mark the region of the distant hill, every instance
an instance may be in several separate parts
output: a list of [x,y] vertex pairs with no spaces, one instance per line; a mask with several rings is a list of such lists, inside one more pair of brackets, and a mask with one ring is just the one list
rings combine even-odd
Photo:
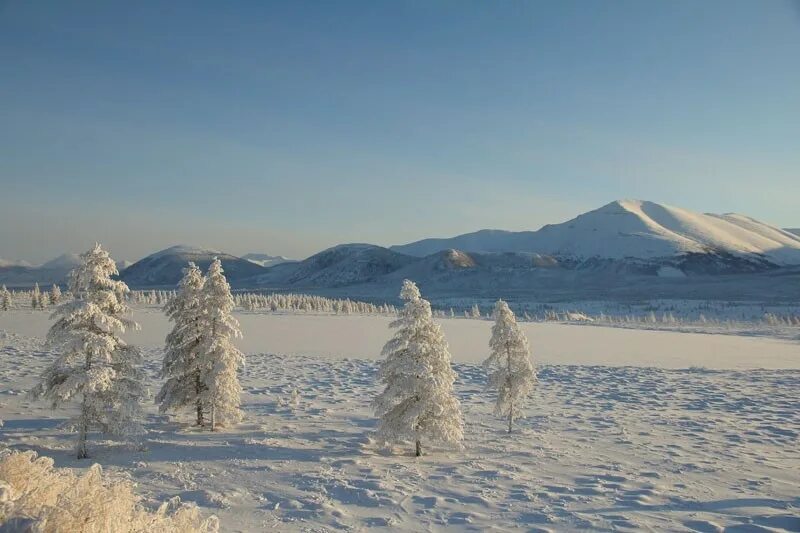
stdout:
[[253,277],[264,272],[264,267],[238,257],[222,252],[201,248],[183,245],[179,245],[162,250],[136,262],[120,273],[120,279],[126,282],[131,288],[142,287],[174,287],[180,281],[184,269],[190,261],[198,265],[202,270],[206,270],[216,256],[221,260],[227,278],[232,282],[245,278]]
[[785,231],[789,232],[796,235],[800,236],[800,228],[786,228]]
[[448,239],[430,239],[388,248],[365,244],[352,244],[333,247],[303,261],[269,267],[264,274],[238,282],[240,286],[282,290],[309,290],[364,297],[393,297],[404,278],[414,279],[429,294],[450,298],[482,296],[488,297],[569,299],[662,297],[711,298],[757,297],[761,290],[765,296],[789,297],[783,286],[798,277],[800,261],[800,236],[737,214],[718,215],[702,214],[650,202],[630,200],[613,202],[563,223],[546,226],[537,231],[511,232],[499,230],[485,230]]
[[[559,224],[548,225],[536,231],[484,230],[447,239],[429,239],[389,248],[368,244],[343,244],[322,251],[300,262],[265,254],[247,254],[243,259],[223,252],[188,246],[175,246],[153,254],[123,269],[119,277],[134,288],[175,287],[190,260],[205,270],[214,257],[220,257],[227,276],[234,288],[303,291],[361,297],[394,298],[403,278],[414,279],[426,292],[448,298],[482,297],[574,299],[609,298],[746,298],[773,297],[786,299],[800,295],[800,230],[782,230],[740,214],[700,214],[683,209],[647,201],[619,200]],[[38,267],[6,261],[0,264],[0,282],[13,287],[63,282],[69,270],[78,262],[74,254],[65,254]]]
[[241,257],[246,260],[264,267],[271,266],[287,262],[292,262],[294,261],[283,256],[272,256],[267,254],[255,253],[249,253]]
[[688,210],[647,201],[619,200],[560,224],[547,225],[537,231],[511,232],[495,230],[484,230],[447,239],[429,239],[390,248],[395,251],[409,255],[422,256],[448,249],[458,249],[468,252],[531,252],[577,262],[589,260],[648,260],[703,255],[738,258],[757,266],[761,264],[788,265],[800,264],[800,236],[739,214],[699,214]]
[[269,268],[267,273],[247,281],[258,285],[296,287],[337,287],[371,282],[414,262],[416,258],[397,253],[383,247],[367,244],[344,244],[327,249],[299,262],[282,264]]
[[41,265],[33,266],[24,261],[0,261],[0,284],[4,284],[10,287],[29,287],[37,283],[43,286],[54,284],[65,284],[69,273],[80,261],[78,254],[63,254]]

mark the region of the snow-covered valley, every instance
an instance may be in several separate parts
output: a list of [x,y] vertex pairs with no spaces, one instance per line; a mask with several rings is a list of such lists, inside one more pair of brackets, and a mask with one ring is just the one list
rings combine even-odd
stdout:
[[[795,339],[701,334],[524,322],[540,378],[526,413],[510,437],[504,432],[504,421],[494,418],[484,370],[476,363],[486,357],[491,321],[441,318],[458,376],[456,389],[466,420],[464,450],[431,449],[421,458],[414,458],[412,445],[384,451],[373,440],[376,422],[369,404],[380,388],[375,378],[380,348],[389,336],[388,317],[272,314],[237,312],[245,337],[239,344],[248,356],[242,375],[244,422],[236,428],[212,434],[191,428],[189,418],[172,419],[158,414],[155,405],[147,407],[146,452],[97,437],[89,443],[91,456],[108,470],[130,476],[153,505],[175,494],[220,517],[223,531],[281,530],[302,531],[389,529],[406,531],[633,529],[716,531],[800,530],[800,455],[796,442],[800,434],[800,343]],[[85,468],[90,462],[74,460],[74,436],[56,427],[70,413],[24,396],[53,355],[40,346],[49,324],[48,313],[16,309],[0,314],[0,417],[6,421],[0,432],[3,444],[53,457],[58,466]],[[126,338],[144,348],[151,389],[157,390],[163,339],[169,327],[165,317],[155,308],[137,308],[133,316],[143,327]],[[298,406],[290,404],[294,388],[301,392]]]

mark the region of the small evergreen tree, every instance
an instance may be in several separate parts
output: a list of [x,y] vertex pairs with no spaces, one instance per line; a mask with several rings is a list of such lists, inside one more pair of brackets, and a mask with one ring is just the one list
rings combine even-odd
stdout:
[[447,343],[440,328],[433,320],[429,302],[422,298],[417,286],[411,280],[405,280],[399,297],[406,302],[397,319],[389,325],[398,330],[384,347],[382,353],[385,358],[380,365],[377,378],[387,387],[372,403],[380,420],[378,434],[385,441],[408,439],[415,441],[416,456],[422,455],[422,439],[454,444],[463,441],[463,420],[459,402],[452,391],[456,375],[451,366],[451,359]]
[[204,381],[204,389],[201,396],[204,405],[209,406],[212,432],[216,430],[217,425],[227,426],[239,422],[242,417],[240,405],[242,391],[238,378],[237,371],[245,364],[244,355],[233,343],[233,339],[242,337],[238,322],[231,314],[234,307],[234,302],[220,260],[215,258],[209,267],[202,291],[202,327],[205,334],[200,350],[200,366],[206,370]]
[[41,296],[40,288],[37,282],[34,287],[31,294],[31,306],[34,310],[41,306],[40,300]]
[[489,371],[489,387],[497,391],[498,395],[494,414],[508,418],[508,432],[511,433],[514,418],[521,416],[525,400],[532,390],[536,379],[534,368],[530,356],[530,351],[527,339],[519,327],[514,314],[503,300],[498,300],[494,312],[495,323],[492,329],[490,344],[491,352],[484,365]]
[[13,305],[11,293],[8,290],[5,285],[2,285],[2,288],[0,288],[0,309],[6,311],[10,310]]
[[119,336],[129,328],[139,326],[125,317],[130,311],[118,295],[128,293],[128,288],[124,282],[112,280],[111,276],[118,274],[116,264],[98,243],[94,248],[81,255],[82,263],[70,273],[69,286],[74,299],[60,305],[54,313],[57,319],[48,332],[47,344],[59,351],[55,360],[42,374],[41,381],[32,391],[33,395],[50,399],[54,408],[64,403],[79,400],[79,412],[68,424],[79,432],[77,454],[79,459],[87,457],[87,437],[90,430],[96,428],[113,435],[130,436],[144,433],[140,421],[140,400],[145,394],[141,355],[135,347],[126,344]]
[[177,294],[166,304],[164,311],[174,325],[166,338],[164,358],[160,377],[167,379],[156,397],[160,412],[175,410],[191,405],[195,408],[197,426],[204,426],[204,407],[202,399],[207,371],[202,360],[200,351],[204,341],[203,306],[203,293],[204,279],[200,269],[191,261],[180,282]]
[[49,294],[49,301],[51,305],[55,305],[59,303],[61,299],[62,295],[60,287],[54,283]]
[[471,309],[471,317],[474,318],[481,318],[481,313],[478,304],[473,304],[472,308]]

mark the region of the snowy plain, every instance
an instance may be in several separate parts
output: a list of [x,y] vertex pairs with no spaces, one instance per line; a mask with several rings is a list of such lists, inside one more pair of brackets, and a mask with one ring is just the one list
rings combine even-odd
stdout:
[[[167,418],[148,406],[146,452],[97,437],[90,446],[91,458],[113,472],[131,477],[154,504],[176,494],[221,517],[223,531],[256,531],[271,528],[282,531],[368,530],[445,531],[482,530],[563,531],[592,530],[800,531],[800,341],[791,339],[655,331],[544,323],[525,323],[540,377],[525,418],[510,439],[504,432],[504,422],[491,416],[492,398],[485,390],[485,373],[478,363],[486,357],[491,321],[461,319],[439,319],[451,347],[466,424],[464,450],[432,450],[417,460],[408,446],[384,451],[370,439],[375,423],[369,404],[379,388],[374,378],[381,346],[390,336],[388,317],[237,313],[245,337],[239,344],[249,357],[243,375],[245,422],[233,429],[212,434],[191,428],[188,417]],[[24,397],[52,356],[40,345],[50,323],[47,312],[15,310],[0,315],[0,417],[6,421],[0,435],[3,444],[53,457],[59,466],[86,468],[90,462],[73,458],[73,436],[56,428],[68,413]],[[133,316],[143,327],[127,339],[143,347],[154,391],[168,322],[156,308],[138,308]],[[299,407],[288,405],[294,387],[301,393]]]

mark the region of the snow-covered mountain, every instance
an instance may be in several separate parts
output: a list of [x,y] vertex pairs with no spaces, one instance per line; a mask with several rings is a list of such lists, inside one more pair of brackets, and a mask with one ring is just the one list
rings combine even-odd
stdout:
[[272,266],[283,263],[294,261],[283,256],[272,256],[267,254],[257,253],[248,253],[241,258],[264,267]]
[[240,279],[255,276],[264,272],[264,268],[247,260],[222,252],[185,245],[178,245],[157,252],[133,264],[120,273],[120,278],[132,287],[175,287],[182,276],[182,271],[190,261],[195,262],[202,270],[206,270],[215,257],[219,258],[222,262],[227,278],[233,282]]
[[537,231],[513,232],[485,230],[448,239],[429,239],[391,248],[395,251],[409,255],[422,256],[446,249],[458,249],[468,252],[532,252],[574,262],[594,260],[697,260],[697,255],[739,259],[754,265],[800,265],[800,236],[739,214],[701,214],[680,208],[652,202],[635,200],[616,201],[560,224],[547,225]]
[[268,268],[264,274],[240,281],[239,287],[326,291],[363,297],[392,297],[404,278],[414,279],[428,293],[448,298],[482,295],[489,297],[544,297],[560,299],[588,298],[691,297],[760,297],[780,297],[785,283],[793,283],[800,273],[800,237],[742,215],[732,214],[719,215],[701,214],[673,207],[643,201],[617,201],[563,223],[546,226],[537,231],[513,232],[486,230],[449,239],[431,239],[389,249],[365,244],[335,246],[299,263],[287,263]]
[[79,253],[65,253],[43,264],[38,267],[44,270],[64,270],[68,272],[82,263]]
[[327,249],[299,262],[279,264],[268,269],[267,273],[252,280],[255,284],[263,286],[313,287],[336,287],[371,282],[414,262],[419,259],[394,252],[384,247],[367,244],[343,244]]
[[23,260],[7,260],[0,257],[0,268],[7,267],[29,267],[33,266],[28,262]]
[[11,287],[23,287],[32,286],[35,282],[41,285],[60,284],[65,284],[69,273],[80,261],[79,255],[66,253],[38,266],[34,266],[24,261],[0,261],[0,284],[5,284]]

